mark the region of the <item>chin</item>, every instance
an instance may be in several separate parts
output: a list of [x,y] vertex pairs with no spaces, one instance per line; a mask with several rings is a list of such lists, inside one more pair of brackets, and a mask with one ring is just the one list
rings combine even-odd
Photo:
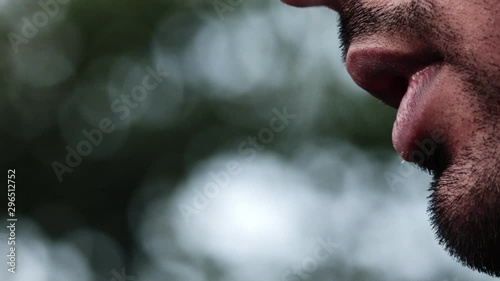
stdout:
[[[441,153],[440,158],[448,160],[434,163],[442,163],[431,168],[434,178],[430,188],[429,205],[429,211],[432,224],[439,241],[453,257],[465,265],[477,271],[500,277],[500,159],[497,151],[498,143],[483,138],[482,143],[463,149],[459,156],[449,161],[445,153]],[[483,151],[478,151],[477,147],[481,147]]]

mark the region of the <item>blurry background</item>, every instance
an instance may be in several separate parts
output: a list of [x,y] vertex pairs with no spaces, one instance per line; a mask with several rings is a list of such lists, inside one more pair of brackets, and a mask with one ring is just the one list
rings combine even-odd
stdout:
[[[16,168],[17,254],[17,274],[7,273],[7,228],[0,227],[0,248],[3,258],[0,280],[44,281],[139,280],[199,281],[210,280],[236,281],[363,280],[492,280],[460,266],[438,245],[426,214],[429,176],[400,161],[389,140],[395,112],[359,90],[348,77],[340,59],[335,14],[325,8],[302,10],[285,6],[278,1],[212,0],[123,0],[119,1],[85,0],[0,0],[0,135],[0,158],[4,170]],[[6,225],[7,211],[0,212]]]

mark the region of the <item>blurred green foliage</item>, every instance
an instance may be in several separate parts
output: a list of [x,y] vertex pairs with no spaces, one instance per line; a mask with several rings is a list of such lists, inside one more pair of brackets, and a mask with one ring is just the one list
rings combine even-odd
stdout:
[[[90,0],[84,1],[74,0],[54,18],[28,43],[21,45],[19,53],[14,53],[10,42],[3,37],[0,47],[4,55],[0,63],[2,73],[0,102],[2,162],[8,167],[17,169],[19,177],[19,213],[38,222],[51,237],[56,239],[75,229],[88,228],[102,231],[118,241],[128,258],[134,248],[133,227],[126,216],[131,201],[151,172],[160,170],[163,177],[174,183],[182,181],[199,162],[222,152],[237,152],[238,143],[268,125],[271,109],[285,106],[300,116],[298,122],[265,149],[287,158],[305,142],[330,143],[350,143],[374,157],[387,161],[391,155],[390,135],[394,113],[375,100],[348,86],[332,72],[331,79],[319,78],[313,73],[305,77],[298,72],[302,66],[296,61],[302,54],[294,44],[281,36],[270,22],[280,55],[275,63],[289,66],[270,73],[268,80],[277,79],[273,75],[286,77],[283,83],[262,85],[256,82],[248,89],[235,93],[231,89],[194,73],[192,69],[199,69],[193,49],[193,43],[201,30],[211,24],[223,30],[230,28],[249,13],[259,14],[269,11],[271,4],[263,1],[245,3],[221,21],[210,1],[134,0]],[[176,115],[165,120],[147,115],[171,106],[154,101],[140,107],[142,113],[132,121],[123,123],[120,130],[104,137],[103,149],[96,148],[96,154],[83,158],[82,164],[65,174],[63,182],[59,182],[51,165],[55,160],[64,164],[67,144],[74,147],[83,137],[80,131],[93,129],[103,117],[109,116],[112,99],[110,89],[113,84],[125,92],[131,89],[127,84],[135,68],[127,69],[137,61],[139,69],[160,63],[171,76],[162,92],[180,85],[182,101],[174,108]],[[11,1],[4,5],[0,28],[3,33],[18,32],[23,28],[21,18],[30,16],[41,9],[32,1]],[[207,46],[206,56],[216,55],[222,61],[232,58],[230,54],[211,53]],[[160,62],[157,52],[166,52],[167,62]],[[363,272],[357,280],[369,280]],[[68,72],[61,67],[65,62],[68,66]],[[349,154],[342,161],[350,162]],[[168,64],[169,59],[178,64]]]

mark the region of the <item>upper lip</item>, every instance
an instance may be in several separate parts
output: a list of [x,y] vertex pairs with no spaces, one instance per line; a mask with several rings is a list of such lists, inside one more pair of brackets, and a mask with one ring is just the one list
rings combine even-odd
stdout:
[[363,49],[349,50],[346,60],[346,67],[352,78],[359,86],[367,91],[374,96],[390,106],[397,109],[401,101],[407,90],[411,77],[421,70],[431,65],[441,62],[441,57],[435,52],[425,50],[411,51],[390,51],[379,48],[361,48]]

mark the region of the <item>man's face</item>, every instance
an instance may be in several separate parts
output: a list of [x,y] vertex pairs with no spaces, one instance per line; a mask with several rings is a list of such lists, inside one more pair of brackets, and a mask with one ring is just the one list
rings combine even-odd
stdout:
[[470,267],[500,277],[500,1],[495,0],[299,0],[283,0],[295,6],[326,5],[340,13],[340,33],[347,69],[356,83],[375,96],[398,110],[392,136],[394,147],[405,160],[411,161],[428,170],[434,175],[431,191],[429,209],[432,221],[440,241],[451,254]]

